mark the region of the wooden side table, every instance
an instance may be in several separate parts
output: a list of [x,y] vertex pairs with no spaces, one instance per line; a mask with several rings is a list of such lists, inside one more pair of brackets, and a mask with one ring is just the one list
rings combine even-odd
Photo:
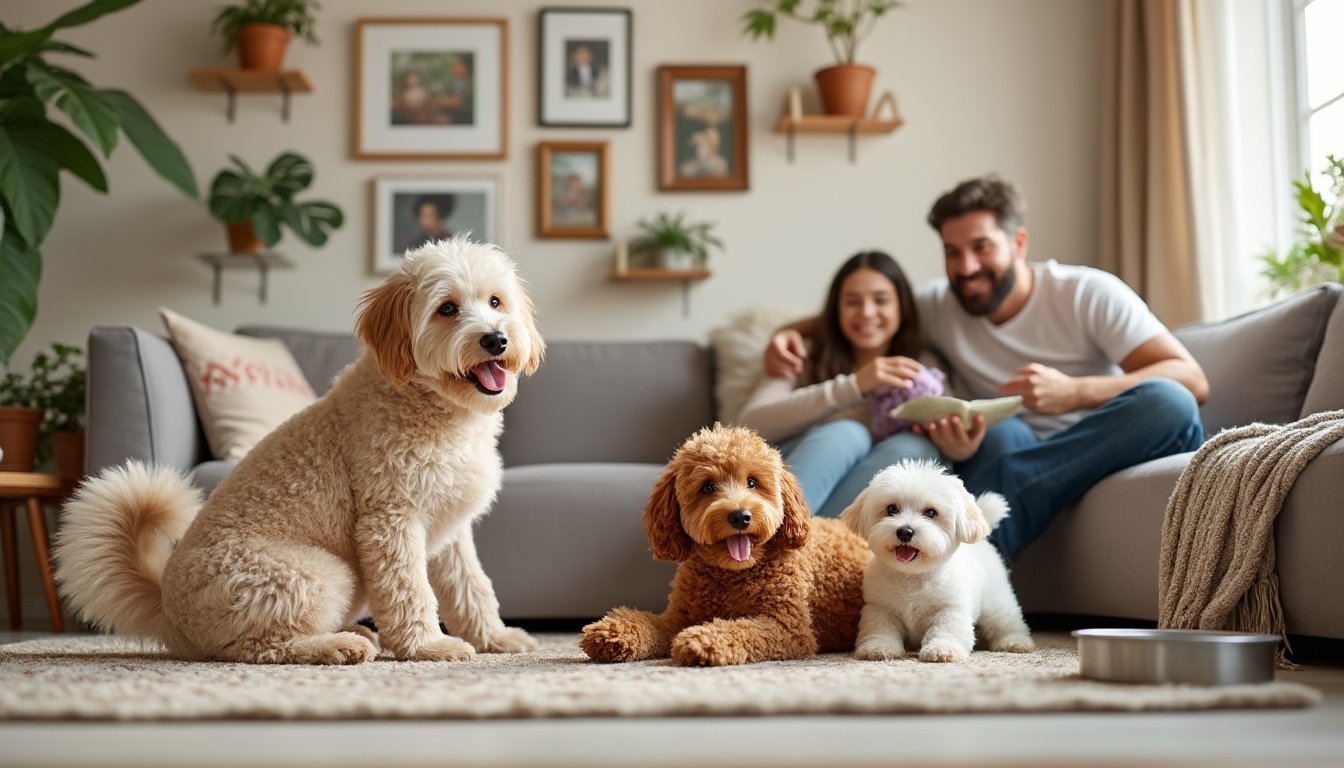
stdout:
[[71,489],[71,482],[54,475],[26,472],[0,472],[0,537],[2,541],[10,624],[11,630],[20,630],[22,624],[15,519],[15,513],[21,508],[26,508],[35,548],[37,563],[42,580],[54,632],[63,634],[64,628],[60,606],[55,587],[50,559],[50,547],[43,505],[43,501],[59,501],[65,498]]

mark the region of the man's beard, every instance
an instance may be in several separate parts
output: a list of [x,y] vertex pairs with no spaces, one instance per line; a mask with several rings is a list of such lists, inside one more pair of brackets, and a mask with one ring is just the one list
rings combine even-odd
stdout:
[[[1008,269],[1002,275],[996,276],[987,267],[969,276],[956,278],[952,284],[953,293],[965,311],[974,316],[985,316],[993,314],[1015,287],[1017,274],[1014,264],[1010,262]],[[991,283],[991,290],[983,298],[968,299],[961,289],[962,283],[982,277],[988,278]]]

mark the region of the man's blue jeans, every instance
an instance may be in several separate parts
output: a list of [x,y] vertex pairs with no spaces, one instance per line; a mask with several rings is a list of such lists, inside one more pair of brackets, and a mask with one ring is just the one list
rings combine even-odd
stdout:
[[781,442],[778,448],[798,479],[809,507],[816,516],[837,517],[862,491],[877,472],[904,459],[925,458],[939,461],[938,449],[927,438],[908,432],[896,433],[874,444],[868,427],[848,418],[815,425],[802,433]]
[[1011,513],[992,534],[992,539],[1010,561],[1041,535],[1055,514],[1082,497],[1094,484],[1115,471],[1163,456],[1195,450],[1203,443],[1204,435],[1197,404],[1191,392],[1171,379],[1149,379],[1122,393],[1072,426],[1041,440],[1025,422],[1013,416],[989,429],[977,454],[954,467],[972,493],[995,491],[1007,497]]

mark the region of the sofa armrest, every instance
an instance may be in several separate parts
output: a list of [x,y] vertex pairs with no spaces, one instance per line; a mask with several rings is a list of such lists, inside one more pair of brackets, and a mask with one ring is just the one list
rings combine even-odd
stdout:
[[86,441],[86,474],[135,459],[187,471],[208,457],[186,374],[170,341],[133,326],[95,326],[89,334]]

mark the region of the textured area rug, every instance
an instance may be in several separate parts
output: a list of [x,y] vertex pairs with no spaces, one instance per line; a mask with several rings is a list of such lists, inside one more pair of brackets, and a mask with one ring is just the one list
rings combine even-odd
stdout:
[[773,662],[729,668],[679,668],[664,660],[615,665],[591,664],[576,646],[577,634],[541,634],[539,652],[522,655],[480,655],[466,663],[376,661],[355,667],[272,666],[175,661],[120,638],[94,636],[33,641],[0,647],[0,719],[186,720],[191,719],[426,719],[878,713],[946,713],[1096,710],[1135,711],[1309,706],[1321,698],[1314,689],[1291,682],[1212,688],[1104,684],[1081,679],[1072,638],[1043,635],[1041,650],[1031,654],[975,652],[966,664],[925,664],[913,658],[886,662],[859,661],[846,654],[832,654],[805,661]]

